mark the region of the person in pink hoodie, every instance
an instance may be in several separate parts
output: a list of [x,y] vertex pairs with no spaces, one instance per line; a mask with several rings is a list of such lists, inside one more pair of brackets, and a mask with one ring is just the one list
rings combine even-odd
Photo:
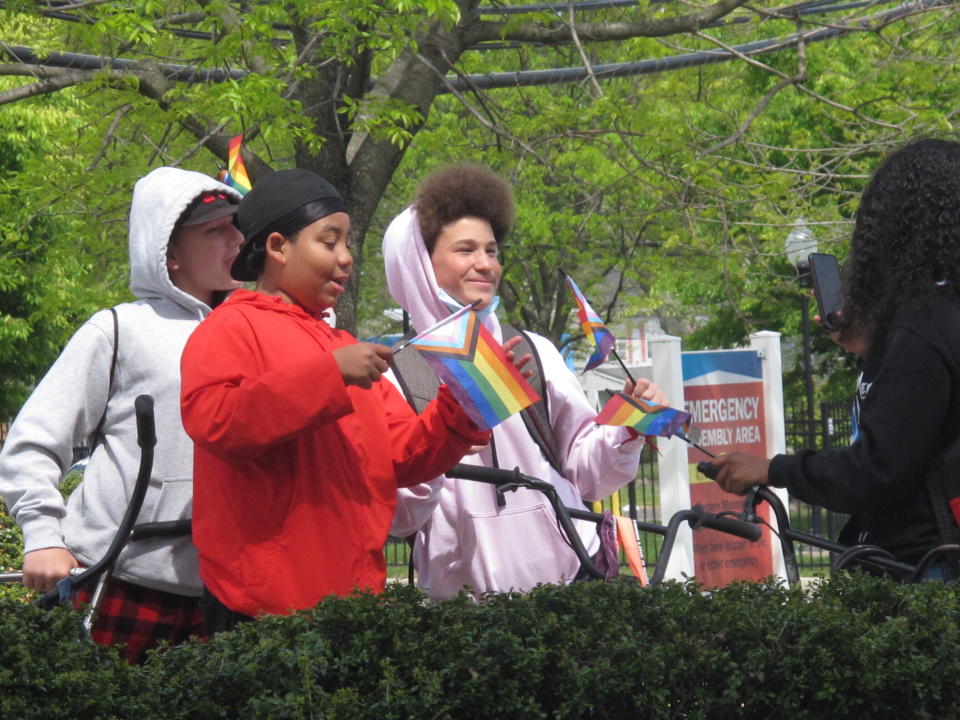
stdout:
[[[452,597],[464,589],[475,595],[493,591],[525,591],[540,583],[568,583],[577,577],[580,563],[560,532],[553,512],[542,494],[528,490],[507,493],[505,506],[498,505],[494,486],[441,476],[433,481],[399,490],[391,534],[402,537],[416,533],[413,554],[419,585],[433,601]],[[514,219],[510,187],[490,170],[472,165],[456,165],[426,178],[414,203],[392,221],[385,234],[382,247],[389,290],[396,301],[409,313],[415,330],[425,329],[463,305],[477,300],[483,323],[499,342],[504,336],[496,312],[501,268],[497,251]],[[554,483],[562,503],[574,507],[609,495],[636,476],[643,443],[630,429],[595,425],[596,411],[587,400],[578,381],[552,343],[539,335],[527,333],[539,358],[546,384],[550,426],[557,443],[563,473],[554,469],[518,414],[494,427],[491,442],[461,462],[491,467],[519,468],[522,473]],[[658,386],[640,379],[635,386],[628,381],[623,391],[656,403],[666,403]],[[595,524],[578,522],[578,531],[591,554],[600,550]],[[402,387],[391,372],[388,377]],[[513,350],[512,339],[504,347]]]

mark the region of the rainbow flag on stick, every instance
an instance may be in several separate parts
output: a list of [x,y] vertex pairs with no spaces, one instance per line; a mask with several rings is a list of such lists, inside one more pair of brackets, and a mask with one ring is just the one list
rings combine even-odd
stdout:
[[241,152],[243,134],[233,136],[228,145],[228,165],[226,170],[221,171],[220,181],[238,191],[241,195],[245,195],[252,187]]
[[636,399],[619,392],[614,394],[594,420],[596,424],[631,427],[639,433],[648,436],[671,437],[675,435],[685,437],[690,425],[691,415],[686,412],[667,407],[654,405],[642,399]]
[[604,362],[615,344],[615,338],[589,304],[584,296],[570,276],[564,275],[565,279],[573,294],[577,304],[579,321],[582,329],[587,339],[595,348],[593,353],[586,363],[584,370],[591,370]]
[[477,314],[465,308],[408,342],[417,347],[422,356],[454,394],[467,414],[480,429],[489,429],[538,400],[539,396],[507,359],[503,349],[482,324]]

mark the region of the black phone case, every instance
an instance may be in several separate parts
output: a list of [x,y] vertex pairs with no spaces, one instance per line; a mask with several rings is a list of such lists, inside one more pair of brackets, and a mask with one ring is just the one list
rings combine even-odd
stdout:
[[[831,319],[842,307],[841,282],[839,264],[834,256],[826,253],[811,253],[808,258],[809,265],[813,281],[822,326],[828,330],[834,330],[834,325]],[[824,277],[825,272],[829,277]]]

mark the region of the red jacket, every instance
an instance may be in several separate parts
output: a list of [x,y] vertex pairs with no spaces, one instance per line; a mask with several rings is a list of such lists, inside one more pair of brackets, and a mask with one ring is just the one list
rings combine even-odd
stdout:
[[182,359],[182,410],[184,427],[195,442],[193,537],[200,555],[200,575],[207,588],[230,609],[247,615],[280,614],[312,606],[327,594],[347,594],[359,587],[381,591],[385,581],[384,547],[394,509],[397,485],[414,485],[444,473],[474,444],[485,444],[489,435],[478,431],[447,391],[418,418],[389,381],[378,381],[370,390],[345,385],[331,351],[357,341],[347,333],[333,329],[296,306],[257,292],[238,290],[200,325],[187,342]]

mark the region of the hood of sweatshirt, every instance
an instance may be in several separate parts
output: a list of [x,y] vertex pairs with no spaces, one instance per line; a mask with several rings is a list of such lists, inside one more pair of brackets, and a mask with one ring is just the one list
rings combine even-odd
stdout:
[[[413,327],[418,331],[424,330],[450,314],[453,310],[441,299],[442,293],[436,279],[429,253],[424,243],[414,207],[408,207],[391,222],[386,231],[382,245],[388,287],[392,296],[410,316]],[[480,312],[482,322],[499,342],[502,337],[499,322],[495,312]]]
[[232,292],[224,304],[234,305],[241,304],[249,304],[260,310],[264,310],[288,316],[293,319],[330,337],[339,332],[335,328],[330,318],[331,311],[327,310],[315,315],[309,313],[298,305],[284,301],[281,297],[270,295],[260,291],[241,288]]
[[211,309],[203,302],[176,287],[170,279],[166,265],[167,245],[176,222],[185,209],[197,196],[206,191],[220,191],[239,201],[241,197],[237,191],[202,173],[170,167],[160,167],[138,180],[134,187],[129,224],[130,290],[139,299],[166,298],[193,313],[205,316]]

